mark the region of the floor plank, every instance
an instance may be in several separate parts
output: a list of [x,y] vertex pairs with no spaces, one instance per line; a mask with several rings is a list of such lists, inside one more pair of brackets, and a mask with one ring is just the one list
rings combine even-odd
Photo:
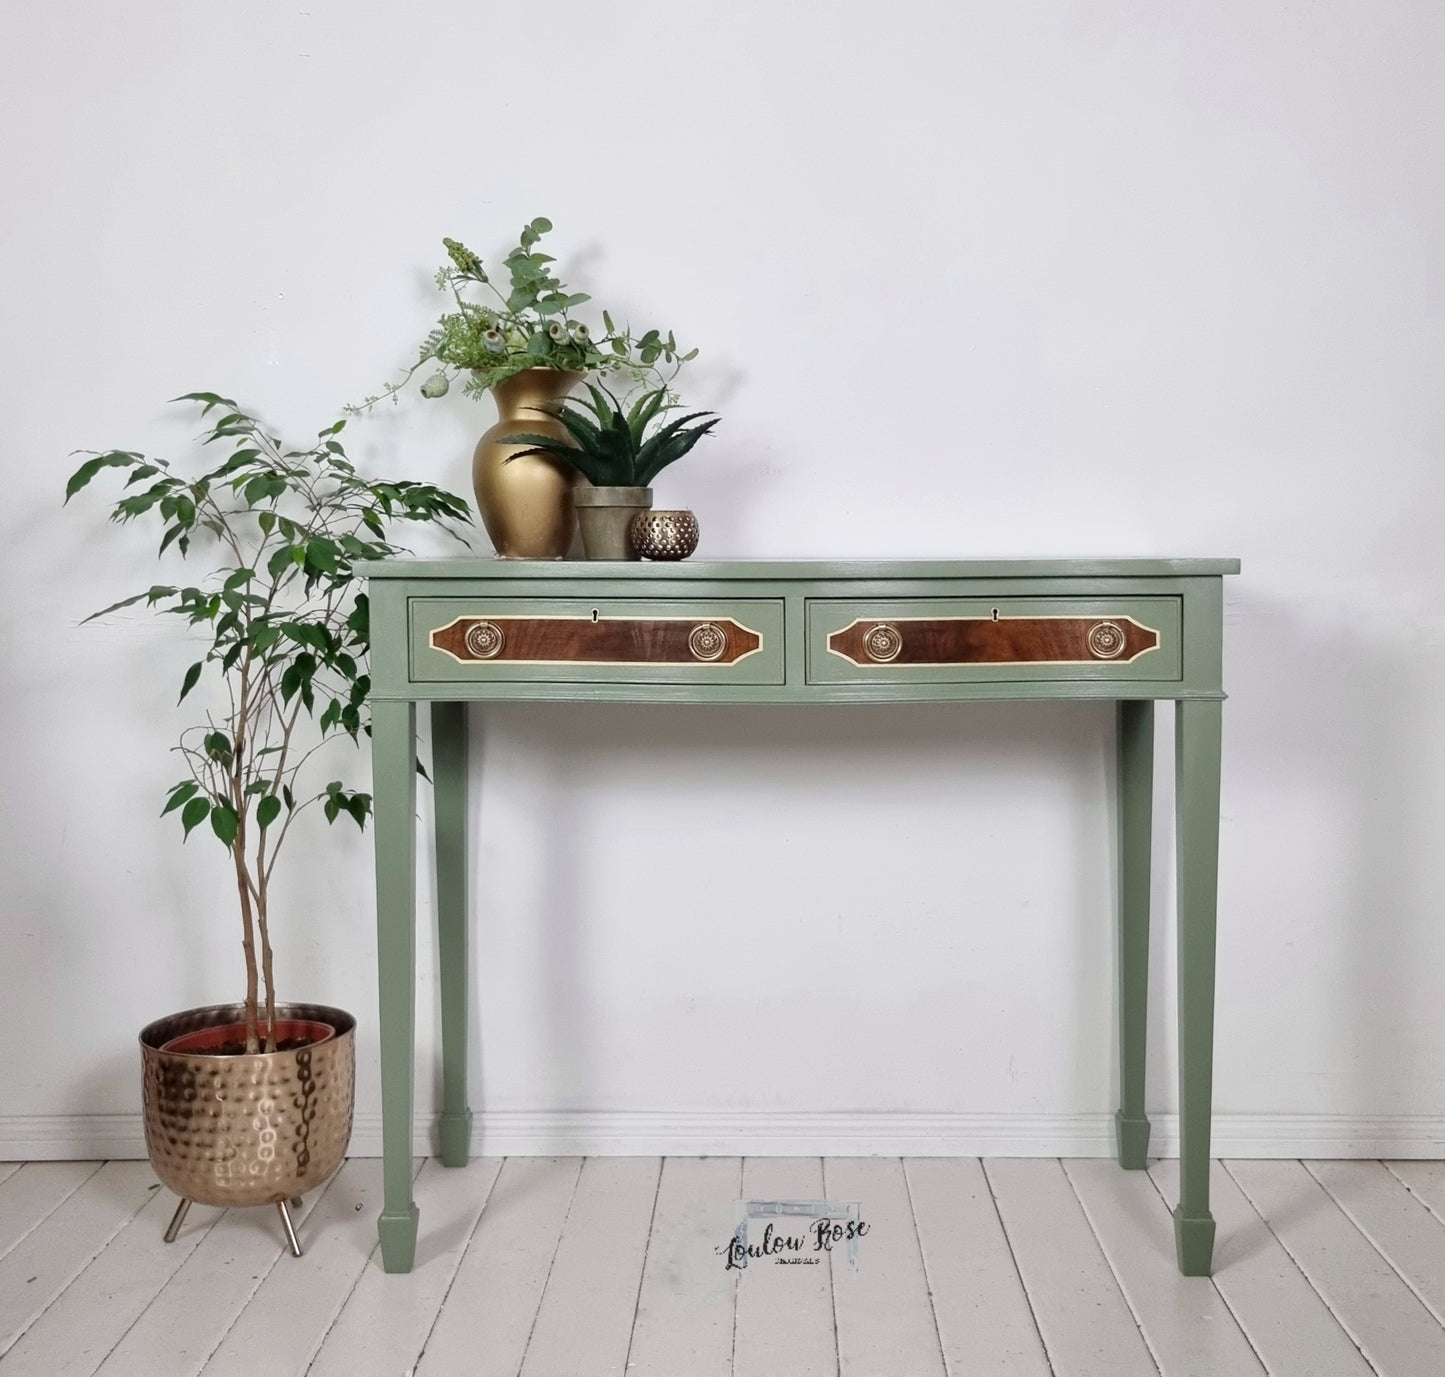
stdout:
[[1445,1162],[1434,1160],[1389,1161],[1383,1165],[1445,1225]]
[[902,1162],[899,1158],[826,1158],[824,1164],[825,1197],[832,1201],[858,1201],[861,1218],[870,1228],[859,1242],[857,1270],[849,1264],[841,1243],[834,1246],[831,1266],[839,1363],[842,1377],[934,1377],[944,1377],[945,1366]]
[[663,1164],[627,1364],[628,1377],[731,1377],[737,1273],[726,1269],[726,1255],[720,1255],[735,1226],[736,1205],[741,1196],[741,1158],[732,1157],[668,1157]]
[[623,1377],[660,1176],[661,1159],[645,1157],[586,1158],[545,1288],[520,1377]]
[[108,1162],[86,1180],[0,1260],[0,1355],[7,1353],[50,1304],[151,1199],[159,1188],[149,1162]]
[[297,1227],[306,1252],[298,1259],[286,1252],[270,1270],[235,1323],[201,1371],[207,1377],[301,1377],[377,1248],[376,1220],[382,1201],[382,1163],[377,1159],[352,1159],[345,1162],[324,1194]]
[[[99,1366],[97,1377],[194,1377],[223,1339],[266,1276],[282,1256],[285,1241],[274,1212],[267,1208],[236,1208],[224,1212],[193,1205],[177,1243],[192,1238],[196,1245],[173,1277]],[[308,1205],[308,1214],[321,1197],[317,1195]],[[166,1193],[167,1203],[173,1206],[176,1198]],[[303,1227],[302,1237],[309,1240],[310,1232]]]
[[[166,1191],[156,1191],[142,1208],[43,1313],[5,1357],[2,1367],[6,1377],[89,1377],[190,1255],[205,1234],[195,1229],[168,1245],[163,1237],[177,1200]],[[209,1211],[212,1222],[219,1212]]]
[[1056,1377],[1150,1377],[1158,1372],[1126,1301],[1059,1161],[1051,1159],[993,1159],[985,1161],[985,1170]]
[[1431,1312],[1437,1324],[1445,1323],[1445,1227],[1407,1187],[1378,1161],[1323,1161],[1306,1165],[1308,1170]]
[[0,1162],[0,1183],[2,1183],[11,1175],[20,1169],[25,1163],[14,1160],[13,1162]]
[[1225,1166],[1381,1377],[1420,1377],[1424,1373],[1445,1372],[1445,1334],[1419,1300],[1298,1161],[1228,1161]]
[[[1372,1370],[1297,1265],[1220,1163],[1211,1166],[1211,1207],[1217,1226],[1213,1281],[1272,1377],[1371,1377]],[[1178,1201],[1179,1173],[1177,1159],[1155,1161],[1148,1172],[1167,1209],[1172,1209]]]
[[397,1377],[414,1366],[453,1283],[459,1265],[503,1163],[501,1158],[476,1158],[462,1168],[446,1168],[439,1159],[427,1159],[417,1179],[414,1196],[423,1220],[413,1272],[405,1276],[387,1275],[374,1259],[351,1293],[308,1370],[308,1377]]
[[71,1195],[100,1170],[100,1162],[28,1162],[0,1184],[0,1259],[7,1254]]
[[517,1377],[582,1167],[582,1158],[510,1158],[505,1161],[466,1248],[450,1290],[417,1364],[415,1377]]
[[[733,1377],[838,1377],[838,1361],[833,1306],[830,1256],[825,1254],[818,1265],[776,1265],[754,1261],[738,1271],[733,1351]],[[743,1165],[742,1198],[754,1200],[816,1200],[824,1197],[822,1160],[818,1158],[761,1158],[747,1158]]]
[[1066,1160],[1064,1168],[1159,1368],[1170,1377],[1264,1377],[1265,1370],[1211,1278],[1182,1276],[1177,1269],[1172,1218],[1155,1185],[1143,1171],[1124,1171],[1111,1159]]
[[949,1377],[967,1373],[1007,1373],[1011,1377],[1049,1377],[1049,1367],[1038,1329],[980,1162],[974,1158],[917,1158],[904,1161],[926,1273]]

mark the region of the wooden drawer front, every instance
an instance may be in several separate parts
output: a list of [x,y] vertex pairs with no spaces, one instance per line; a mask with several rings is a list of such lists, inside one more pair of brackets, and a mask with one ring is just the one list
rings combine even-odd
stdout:
[[781,684],[784,678],[782,601],[759,599],[674,603],[643,601],[544,599],[413,599],[411,603],[411,677],[413,682],[463,681],[681,682],[710,681],[745,684]]
[[955,682],[970,680],[1085,679],[1178,680],[1181,675],[1180,602],[1174,597],[1138,599],[1025,599],[920,601],[905,600],[863,601],[810,600],[808,607],[808,682],[841,683],[868,680]]

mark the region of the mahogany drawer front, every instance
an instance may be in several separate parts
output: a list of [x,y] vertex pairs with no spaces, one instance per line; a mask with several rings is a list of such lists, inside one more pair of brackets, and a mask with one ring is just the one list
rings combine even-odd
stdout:
[[692,601],[541,599],[414,598],[410,600],[410,677],[412,682],[533,682],[783,684],[783,599],[711,599]]
[[1182,674],[1181,602],[1177,597],[1140,598],[950,599],[932,601],[903,599],[848,600],[810,599],[807,605],[807,681],[812,684],[838,684],[865,681],[938,683],[988,681],[1093,680],[1178,681]]

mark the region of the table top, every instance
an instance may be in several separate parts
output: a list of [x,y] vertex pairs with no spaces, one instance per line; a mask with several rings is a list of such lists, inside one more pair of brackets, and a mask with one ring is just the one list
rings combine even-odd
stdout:
[[711,581],[743,578],[772,581],[824,581],[864,579],[1135,578],[1206,577],[1239,574],[1240,560],[1223,558],[1053,558],[937,560],[887,559],[859,560],[761,559],[663,562],[564,560],[513,560],[494,558],[398,559],[357,563],[354,572],[371,579],[400,579],[615,580],[621,579]]

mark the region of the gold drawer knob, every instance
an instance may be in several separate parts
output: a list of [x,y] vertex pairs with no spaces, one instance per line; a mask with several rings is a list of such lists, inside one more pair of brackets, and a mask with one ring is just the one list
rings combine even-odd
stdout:
[[1097,659],[1112,659],[1121,654],[1126,645],[1126,634],[1119,625],[1111,621],[1102,621],[1094,625],[1089,631],[1087,637],[1087,644],[1090,651]]
[[893,661],[900,654],[903,644],[901,633],[894,625],[881,623],[871,628],[864,634],[862,642],[865,654],[874,662],[885,663]]
[[488,659],[496,657],[503,648],[505,639],[502,629],[494,622],[482,620],[475,623],[467,630],[464,640],[467,650],[477,659]]
[[697,659],[703,661],[715,661],[725,653],[727,646],[727,636],[722,628],[712,622],[701,622],[693,628],[688,638],[688,647],[691,654]]

